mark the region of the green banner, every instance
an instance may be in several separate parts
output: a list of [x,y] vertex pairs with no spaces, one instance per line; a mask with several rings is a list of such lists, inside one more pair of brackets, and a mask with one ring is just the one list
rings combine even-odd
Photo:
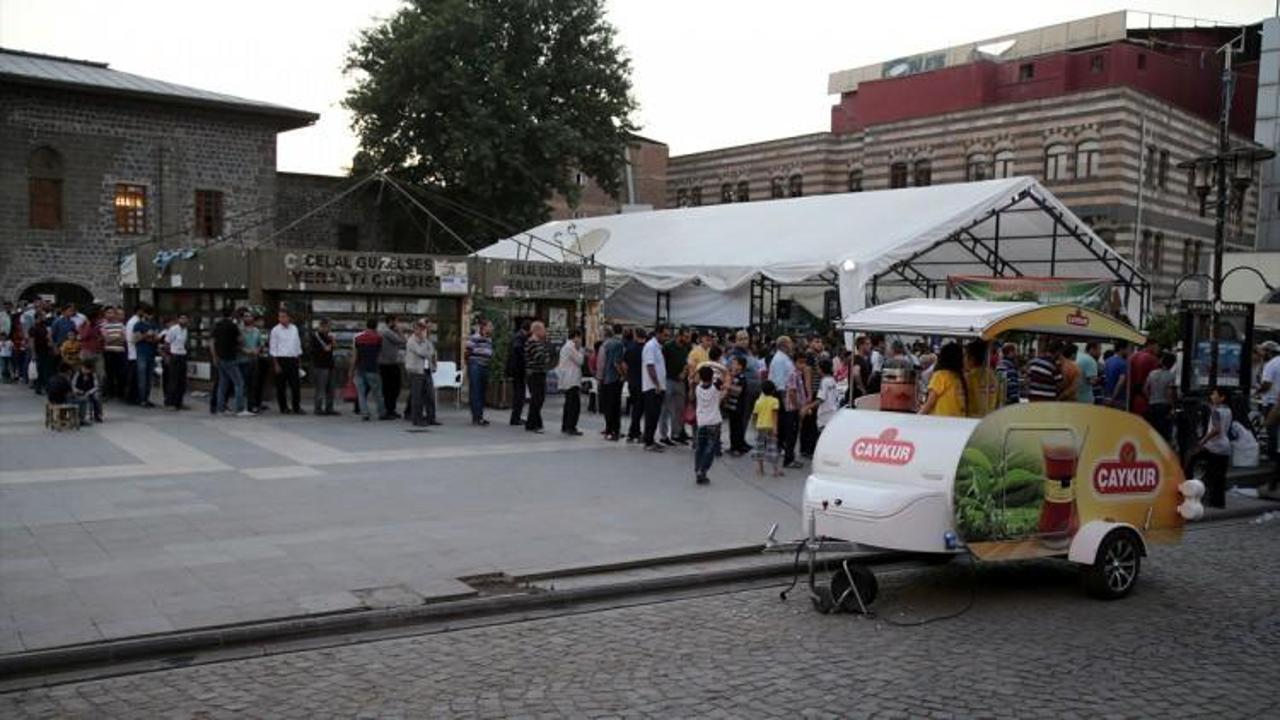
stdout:
[[1029,301],[1044,304],[1069,303],[1107,312],[1112,282],[1106,279],[1082,278],[1009,277],[948,276],[948,283],[952,296],[964,299],[991,301]]

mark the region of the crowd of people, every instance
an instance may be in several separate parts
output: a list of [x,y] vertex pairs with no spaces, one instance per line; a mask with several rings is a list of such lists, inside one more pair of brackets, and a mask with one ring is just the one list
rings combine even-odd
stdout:
[[[723,425],[728,425],[728,454],[754,456],[758,473],[778,476],[811,458],[822,430],[845,402],[879,392],[886,369],[906,369],[917,378],[920,414],[979,418],[1001,406],[1020,402],[1063,401],[1108,405],[1142,415],[1163,438],[1174,442],[1174,409],[1178,403],[1176,357],[1153,340],[1136,349],[1121,341],[1105,351],[1097,341],[1080,344],[1044,337],[1026,357],[1016,343],[993,346],[982,340],[944,343],[938,348],[862,334],[848,351],[838,339],[812,334],[800,341],[785,335],[769,340],[740,331],[723,335],[709,330],[605,326],[593,348],[586,347],[579,330],[572,330],[556,349],[541,322],[524,322],[513,335],[504,370],[512,385],[510,423],[537,434],[545,431],[542,414],[551,374],[564,398],[560,432],[581,437],[579,426],[585,393],[604,417],[603,439],[641,444],[650,452],[692,444],[695,480],[703,484],[722,447]],[[300,329],[289,311],[281,308],[269,330],[262,315],[248,308],[226,308],[211,329],[209,412],[249,418],[265,410],[264,386],[273,385],[280,414],[302,414],[301,387],[304,355],[314,390],[313,414],[338,415],[337,400],[351,401],[354,413],[366,421],[404,419],[420,430],[438,424],[433,378],[439,364],[430,319],[371,318],[350,343],[345,378],[334,361],[339,344],[328,320],[320,317],[311,330]],[[81,309],[39,300],[17,307],[7,302],[0,316],[0,380],[27,383],[54,404],[77,403],[84,421],[103,421],[103,399],[151,408],[156,375],[164,407],[186,411],[190,319],[181,313],[161,323],[145,302],[128,315],[118,305]],[[472,424],[484,427],[488,383],[495,356],[492,323],[477,317],[464,349]],[[1212,478],[1208,503],[1216,503],[1231,450],[1226,440],[1234,421],[1227,393],[1214,388],[1206,431],[1190,451],[1205,453]],[[1280,344],[1261,343],[1256,385],[1264,414],[1276,408],[1280,389]],[[1276,453],[1273,428],[1268,453]]]
[[583,435],[578,426],[584,373],[595,380],[586,387],[596,389],[604,426],[601,435],[605,441],[635,443],[654,453],[680,446],[693,446],[695,482],[706,484],[715,458],[723,454],[724,425],[728,425],[728,452],[731,456],[754,455],[760,475],[768,464],[774,477],[782,475],[784,467],[802,468],[801,458],[811,457],[819,433],[840,406],[841,399],[834,377],[836,363],[821,337],[814,335],[798,348],[788,336],[778,337],[767,350],[744,330],[728,336],[659,324],[653,328],[610,326],[602,328],[602,339],[590,350],[582,345],[580,332],[572,331],[561,346],[555,363],[543,323],[533,322],[521,327],[514,336],[505,372],[514,381],[510,422],[534,433],[544,432],[542,413],[549,373],[554,371],[564,398],[561,432],[571,436]]

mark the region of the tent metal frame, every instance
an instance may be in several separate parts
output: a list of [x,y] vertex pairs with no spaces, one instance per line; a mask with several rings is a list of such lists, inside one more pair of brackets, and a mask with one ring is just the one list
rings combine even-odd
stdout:
[[[1146,278],[1127,260],[1113,252],[1104,252],[1092,234],[1073,223],[1068,223],[1063,214],[1030,188],[1026,188],[1014,195],[1008,203],[991,210],[928,247],[900,261],[873,277],[869,287],[870,304],[880,304],[879,291],[882,286],[911,286],[928,297],[936,297],[939,287],[946,289],[946,280],[930,277],[919,268],[955,265],[957,261],[929,261],[922,259],[945,244],[952,243],[963,249],[996,277],[1024,277],[1016,263],[1000,255],[1000,243],[1030,240],[1049,240],[1049,256],[1028,262],[1049,263],[1049,277],[1058,277],[1059,266],[1098,261],[1111,273],[1122,290],[1124,303],[1127,307],[1134,293],[1139,296],[1140,324],[1150,311],[1151,287]],[[1001,218],[1008,213],[1042,212],[1053,220],[1050,234],[1038,235],[1001,235]],[[1074,241],[1091,255],[1093,259],[1059,260],[1058,255],[1060,242]],[[992,231],[990,237],[979,237],[974,231],[988,221],[992,221]],[[1014,207],[1029,199],[1035,207]]]

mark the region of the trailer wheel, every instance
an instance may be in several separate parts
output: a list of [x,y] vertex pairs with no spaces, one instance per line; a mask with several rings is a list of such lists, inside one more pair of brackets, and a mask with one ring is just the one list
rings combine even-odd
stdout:
[[1101,599],[1111,600],[1121,598],[1130,593],[1137,581],[1140,572],[1142,549],[1141,542],[1131,529],[1117,529],[1106,535],[1098,549],[1095,562],[1084,571],[1085,585],[1090,594]]
[[[872,571],[866,565],[845,562],[831,574],[830,589],[833,603],[837,603],[839,611],[855,614],[861,614],[863,607],[870,607],[878,593],[878,583]],[[851,591],[851,585],[857,589],[857,594]],[[861,596],[861,605],[858,601]]]

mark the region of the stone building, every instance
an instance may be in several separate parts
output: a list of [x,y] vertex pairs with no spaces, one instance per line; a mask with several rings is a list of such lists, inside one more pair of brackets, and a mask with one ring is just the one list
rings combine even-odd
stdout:
[[[841,98],[832,109],[830,131],[673,157],[669,164],[667,202],[672,206],[764,200],[813,194],[871,190],[1022,175],[1035,176],[1108,242],[1131,259],[1152,280],[1157,303],[1170,296],[1182,276],[1207,270],[1214,242],[1213,197],[1199,198],[1179,162],[1210,152],[1216,145],[1220,65],[1212,50],[1240,32],[1240,28],[1128,29],[1123,11],[831,74],[828,89]],[[1244,52],[1236,57],[1237,77],[1231,127],[1234,142],[1247,142],[1253,133],[1259,44],[1249,32]],[[1257,207],[1255,183],[1229,217],[1228,248],[1253,248]]]
[[164,82],[111,69],[105,64],[0,49],[0,296],[6,299],[48,294],[62,301],[120,301],[119,260],[127,249],[160,239],[172,246],[208,246],[224,242],[255,243],[272,232],[277,199],[276,134],[313,123],[317,114]]
[[633,134],[626,149],[626,162],[617,197],[607,193],[592,179],[582,172],[576,172],[574,180],[581,189],[581,195],[572,206],[565,198],[557,193],[550,202],[551,218],[556,220],[612,214],[633,210],[661,209],[666,207],[667,193],[668,148],[666,144]]

